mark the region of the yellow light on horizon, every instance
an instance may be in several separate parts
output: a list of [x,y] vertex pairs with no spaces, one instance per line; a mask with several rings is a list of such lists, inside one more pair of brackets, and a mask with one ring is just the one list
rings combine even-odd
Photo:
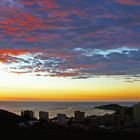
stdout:
[[123,78],[116,79],[112,77],[100,77],[85,79],[76,79],[52,77],[34,76],[30,74],[23,74],[19,75],[12,73],[8,73],[4,71],[0,70],[0,100],[36,100],[57,101],[85,101],[108,100],[139,100],[140,98],[140,83],[139,81],[132,83],[124,82]]

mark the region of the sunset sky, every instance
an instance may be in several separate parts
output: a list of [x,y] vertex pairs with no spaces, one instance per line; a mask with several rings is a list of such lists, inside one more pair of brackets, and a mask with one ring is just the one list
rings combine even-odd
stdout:
[[129,101],[140,100],[140,0],[0,0],[0,100],[28,100],[51,101],[116,101],[124,100]]

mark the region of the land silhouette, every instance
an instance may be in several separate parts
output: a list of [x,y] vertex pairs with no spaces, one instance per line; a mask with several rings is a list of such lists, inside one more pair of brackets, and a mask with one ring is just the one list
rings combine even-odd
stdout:
[[93,129],[87,130],[82,128],[79,123],[78,127],[66,126],[57,125],[53,123],[49,123],[39,122],[33,125],[26,127],[22,127],[18,124],[20,124],[27,121],[21,116],[5,110],[0,109],[0,127],[1,137],[3,137],[8,138],[8,137],[16,139],[16,138],[20,138],[20,137],[24,139],[30,138],[34,139],[38,138],[40,139],[44,138],[57,139],[96,139],[102,139],[104,138],[109,139],[113,139],[117,138],[118,139],[135,138],[140,136],[140,134],[138,133],[130,132],[111,132],[97,129]]

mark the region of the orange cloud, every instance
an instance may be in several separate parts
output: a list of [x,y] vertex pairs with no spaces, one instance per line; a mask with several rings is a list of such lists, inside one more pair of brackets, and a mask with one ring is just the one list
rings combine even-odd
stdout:
[[5,55],[3,54],[8,55],[20,55],[25,54],[31,52],[29,50],[25,50],[15,49],[16,50],[12,49],[0,49],[0,55]]
[[18,2],[21,4],[25,6],[34,6],[32,5],[37,4],[41,6],[42,7],[44,8],[42,9],[47,9],[45,10],[50,9],[54,9],[60,7],[53,1],[55,0],[43,0],[39,1],[41,0],[37,0],[31,1],[26,0],[24,1]]

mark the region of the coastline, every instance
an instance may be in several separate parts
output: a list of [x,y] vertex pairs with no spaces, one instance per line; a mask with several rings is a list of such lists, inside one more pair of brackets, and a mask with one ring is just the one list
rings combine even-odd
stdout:
[[[73,112],[76,110],[78,110],[86,112],[86,115],[105,115],[107,113],[113,113],[113,111],[109,110],[99,110],[94,108],[95,106],[99,106],[112,103],[112,102],[31,102],[27,101],[26,102],[22,101],[23,102],[19,101],[17,102],[11,101],[0,101],[0,107],[3,109],[14,112],[16,114],[20,115],[21,110],[26,110],[30,109],[34,111],[35,111],[36,117],[38,116],[38,111],[49,111],[50,113],[50,117],[54,118],[53,117],[59,112],[62,113],[66,113],[69,117],[73,116]],[[120,104],[121,105],[130,106],[136,102],[113,102],[114,103]]]
[[[111,117],[115,117],[119,115],[119,113],[116,114],[116,113],[108,115],[100,116],[92,116],[90,117],[86,116],[85,121],[77,123],[70,118],[66,118],[69,119],[66,124],[62,124],[64,125],[57,124],[56,118],[50,119],[48,123],[48,121],[43,121],[36,119],[25,119],[21,116],[15,114],[11,112],[7,112],[6,110],[0,110],[0,128],[1,132],[9,134],[13,135],[12,136],[17,138],[19,136],[35,138],[39,137],[40,138],[44,138],[46,137],[54,139],[55,138],[59,138],[63,139],[70,138],[76,138],[89,139],[93,138],[98,139],[106,137],[106,138],[111,139],[115,137],[116,138],[127,138],[125,137],[131,138],[135,138],[139,136],[140,136],[140,127],[134,125],[130,126],[132,127],[120,124],[119,125],[116,121],[111,123],[110,125],[110,121],[106,122],[106,118],[107,120]],[[129,115],[127,114],[123,114],[127,116]],[[101,122],[98,121],[100,120]]]

